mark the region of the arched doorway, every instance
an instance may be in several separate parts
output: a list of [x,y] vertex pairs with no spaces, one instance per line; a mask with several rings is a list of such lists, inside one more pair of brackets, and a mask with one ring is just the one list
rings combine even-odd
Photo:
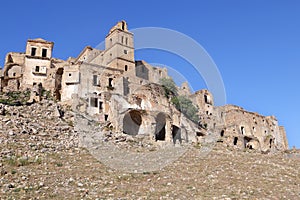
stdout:
[[142,119],[141,114],[139,111],[133,110],[127,113],[126,113],[123,119],[123,131],[124,133],[129,135],[133,135],[133,136],[138,134],[140,127],[142,123]]

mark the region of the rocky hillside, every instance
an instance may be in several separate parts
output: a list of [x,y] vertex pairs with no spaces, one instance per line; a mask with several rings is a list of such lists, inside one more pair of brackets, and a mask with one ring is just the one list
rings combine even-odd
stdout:
[[[189,148],[180,158],[163,169],[151,172],[135,173],[130,173],[110,168],[100,162],[86,149],[79,147],[80,132],[74,130],[74,114],[69,108],[61,106],[52,101],[44,100],[43,102],[30,105],[11,106],[0,104],[0,195],[1,199],[300,199],[300,151],[294,150],[272,154],[262,154],[253,150],[240,151],[217,143],[209,154],[204,157],[198,155],[202,147],[196,145]],[[123,147],[127,139],[120,137],[115,139],[119,141],[121,139]],[[142,148],[143,145],[137,145],[136,148]],[[96,127],[100,125],[96,123],[92,123]],[[139,144],[133,142],[131,137],[130,143]],[[109,125],[106,129],[109,133]]]

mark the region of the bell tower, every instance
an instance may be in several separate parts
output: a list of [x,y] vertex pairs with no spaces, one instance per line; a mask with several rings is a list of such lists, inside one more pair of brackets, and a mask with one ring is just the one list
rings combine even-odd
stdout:
[[127,23],[124,21],[120,21],[113,27],[111,29],[105,39],[105,45],[104,64],[110,67],[115,68],[126,71],[133,70],[135,66],[134,53],[134,48],[133,33],[129,32],[127,27]]

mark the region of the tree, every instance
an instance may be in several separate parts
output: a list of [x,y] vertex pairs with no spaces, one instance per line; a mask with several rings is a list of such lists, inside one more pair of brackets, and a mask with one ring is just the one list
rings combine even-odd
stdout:
[[197,123],[199,119],[198,115],[197,114],[198,110],[196,106],[195,106],[191,100],[184,96],[174,96],[171,100],[171,101],[175,106],[177,110],[178,110],[182,113],[189,119],[192,121]]
[[198,110],[197,108],[189,98],[185,96],[178,96],[178,90],[176,85],[172,78],[162,78],[161,80],[160,78],[160,83],[163,87],[165,91],[165,95],[168,99],[169,98],[171,97],[171,101],[175,106],[177,110],[178,110],[186,116],[187,118],[196,123],[198,123],[199,118],[197,114]]
[[160,83],[163,87],[164,88],[166,97],[175,96],[177,95],[178,90],[176,85],[172,78],[163,78],[161,79],[160,79],[159,83],[160,81]]

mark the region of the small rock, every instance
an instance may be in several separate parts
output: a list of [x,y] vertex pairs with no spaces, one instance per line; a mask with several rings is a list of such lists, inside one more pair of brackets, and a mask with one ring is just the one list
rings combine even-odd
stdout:
[[14,136],[15,134],[11,129],[8,134],[10,136]]

